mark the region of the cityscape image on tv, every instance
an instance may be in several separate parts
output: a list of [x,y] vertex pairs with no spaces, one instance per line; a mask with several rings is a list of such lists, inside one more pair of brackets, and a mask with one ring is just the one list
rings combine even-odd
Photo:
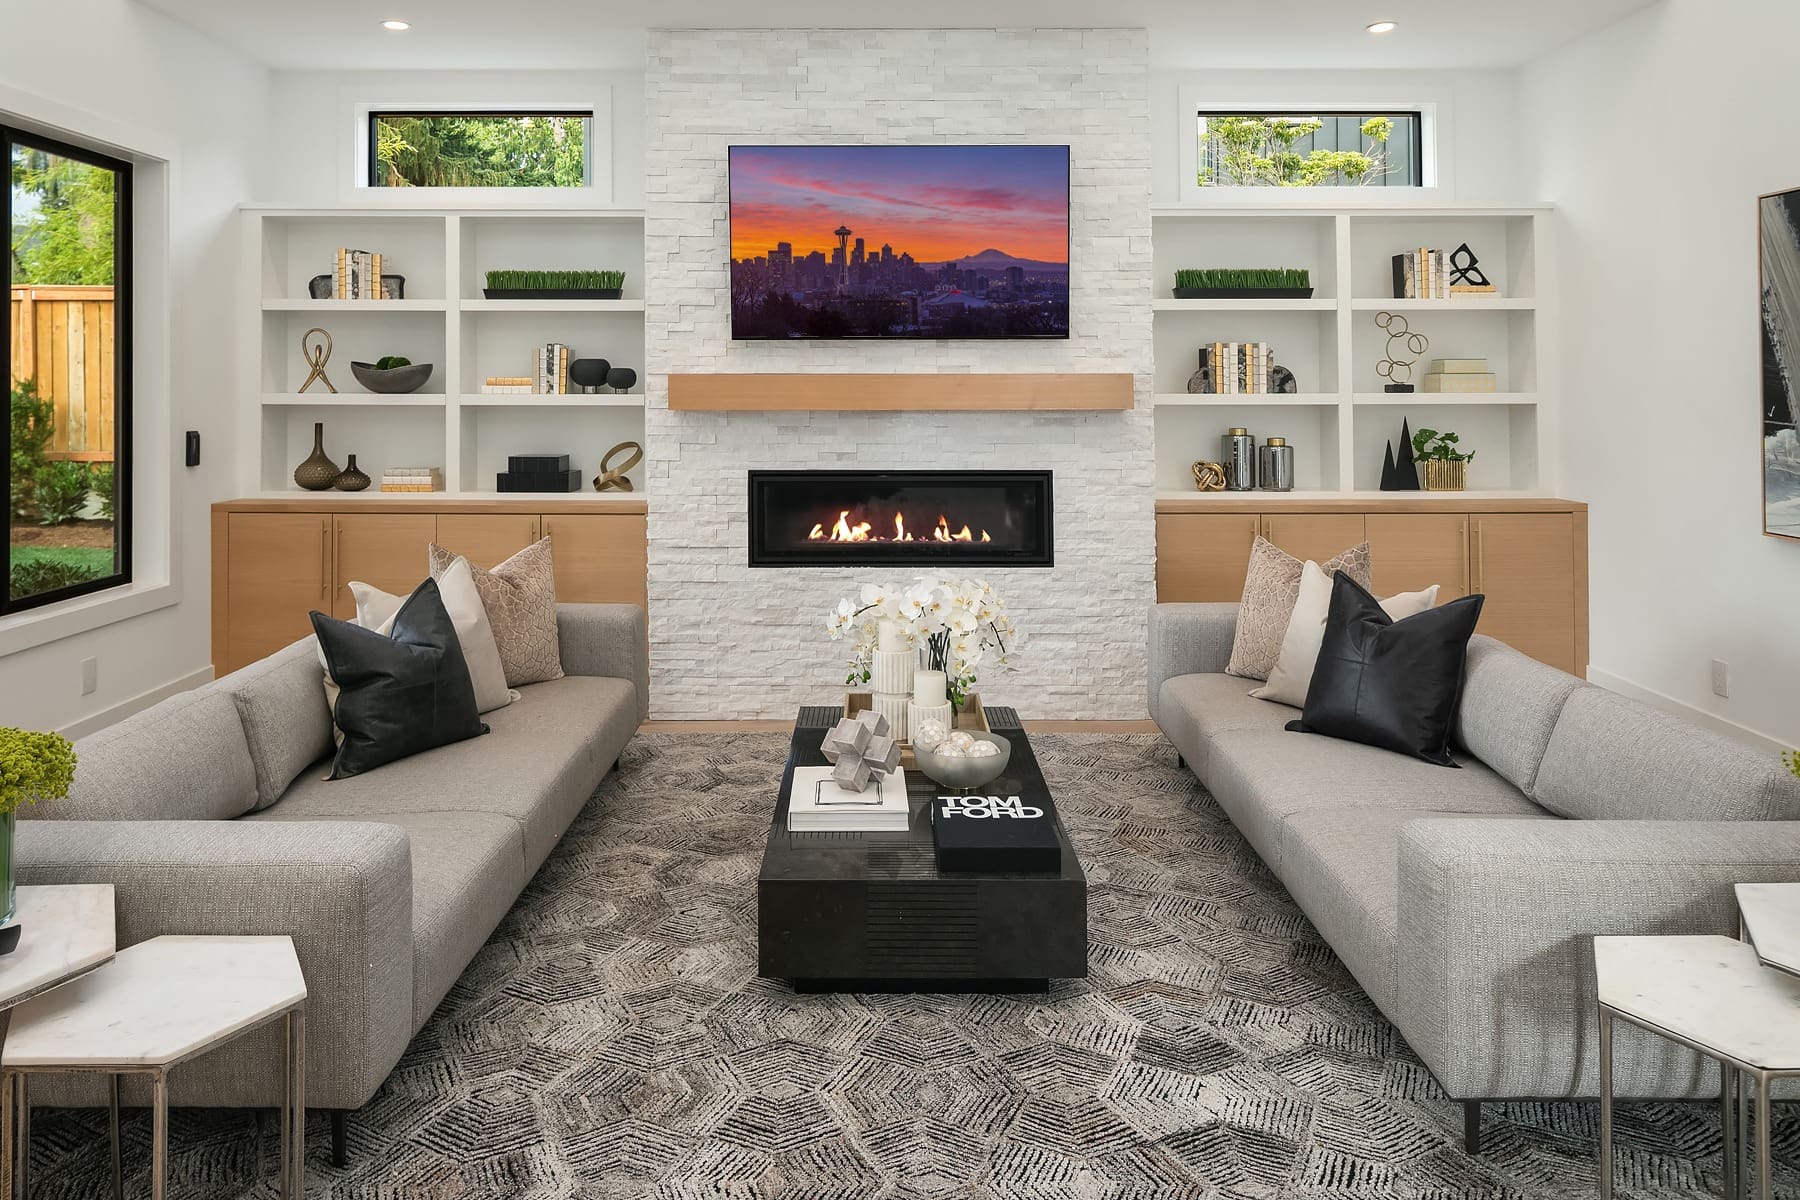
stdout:
[[1066,338],[1069,334],[1069,167],[1065,146],[794,146],[730,148],[732,336],[737,339],[885,337],[910,338]]

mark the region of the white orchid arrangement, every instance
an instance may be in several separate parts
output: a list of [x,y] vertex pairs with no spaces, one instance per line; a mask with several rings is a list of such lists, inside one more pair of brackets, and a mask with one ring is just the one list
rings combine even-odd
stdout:
[[855,597],[844,597],[826,617],[827,630],[833,640],[850,640],[852,648],[846,683],[868,682],[882,622],[894,621],[920,650],[929,669],[945,671],[951,703],[958,708],[976,684],[978,672],[985,664],[1012,667],[1024,639],[1007,614],[1004,602],[986,581],[925,576],[903,589],[884,584],[864,584]]

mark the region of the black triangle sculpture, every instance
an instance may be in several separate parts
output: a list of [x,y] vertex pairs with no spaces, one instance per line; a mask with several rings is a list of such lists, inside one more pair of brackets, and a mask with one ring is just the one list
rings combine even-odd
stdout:
[[1402,446],[1396,462],[1397,486],[1395,490],[1406,491],[1422,490],[1415,462],[1411,433],[1407,419],[1403,418],[1402,437]]
[[1402,490],[1391,438],[1386,445],[1379,489],[1385,492]]

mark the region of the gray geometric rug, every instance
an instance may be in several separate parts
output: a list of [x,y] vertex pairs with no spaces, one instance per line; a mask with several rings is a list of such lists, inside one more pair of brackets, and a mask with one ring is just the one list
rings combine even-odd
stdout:
[[[1217,1197],[1501,1197],[1594,1195],[1596,1114],[1591,1104],[1490,1106],[1482,1157],[1460,1152],[1460,1116],[1167,744],[1157,736],[1038,734],[1032,740],[1090,880],[1090,976],[1033,996],[800,995],[755,975],[755,879],[788,737],[779,734],[641,735],[369,1106],[351,1118],[349,1166],[330,1167],[322,1118],[309,1129],[309,1195],[324,1200],[565,1197],[678,1200],[916,1198],[1181,1200]],[[1706,1104],[1623,1106],[1617,1128],[1621,1197],[1696,1197],[1719,1188],[1717,1122]],[[179,1110],[172,1118],[171,1198],[274,1197],[274,1122],[249,1112]],[[34,1196],[90,1200],[107,1194],[104,1124],[95,1112],[40,1112],[35,1122]],[[1776,1129],[1782,1193],[1796,1194],[1800,1122],[1784,1118]],[[127,1154],[144,1189],[148,1122],[128,1114]]]

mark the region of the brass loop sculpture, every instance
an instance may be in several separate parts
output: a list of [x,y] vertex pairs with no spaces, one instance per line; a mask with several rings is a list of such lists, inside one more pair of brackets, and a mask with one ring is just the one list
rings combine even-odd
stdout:
[[[629,493],[635,489],[625,473],[643,461],[644,455],[641,445],[633,441],[626,441],[614,446],[605,453],[601,465],[601,473],[593,481],[594,491],[618,490]],[[610,466],[615,456],[623,452],[629,452],[625,461],[617,467]]]
[[1199,461],[1192,464],[1192,473],[1197,490],[1204,492],[1224,491],[1227,484],[1225,466],[1219,462]]
[[[298,392],[305,393],[315,382],[322,382],[328,391],[335,394],[337,390],[325,373],[325,366],[332,353],[332,339],[328,331],[315,327],[303,334],[302,341],[303,358],[312,368]],[[311,340],[315,334],[324,340],[321,344],[314,344]]]

